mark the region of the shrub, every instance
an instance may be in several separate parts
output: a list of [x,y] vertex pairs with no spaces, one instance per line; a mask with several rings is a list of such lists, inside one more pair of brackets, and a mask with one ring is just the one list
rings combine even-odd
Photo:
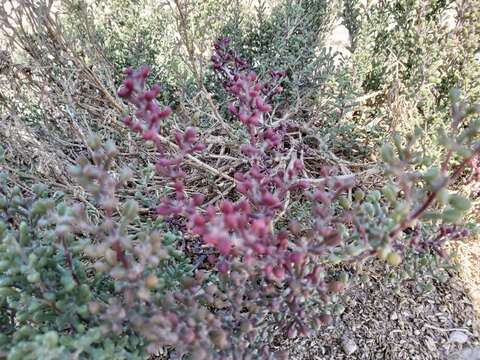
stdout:
[[[341,176],[334,167],[322,166],[322,178],[306,177],[304,136],[299,125],[273,106],[275,97],[282,92],[285,73],[276,69],[260,77],[224,38],[215,43],[212,64],[229,97],[228,110],[232,118],[244,127],[246,136],[236,151],[244,157],[246,164],[234,173],[235,191],[219,202],[210,194],[191,194],[186,191],[186,161],[196,161],[204,149],[201,134],[194,128],[175,131],[171,139],[161,135],[162,123],[173,112],[168,106],[162,107],[156,100],[161,90],[160,85],[146,86],[150,68],[129,69],[117,94],[135,108],[134,116],[126,116],[123,122],[157,151],[156,173],[171,182],[172,193],[161,199],[155,211],[167,223],[177,223],[183,231],[180,235],[169,233],[160,225],[147,226],[139,219],[139,205],[133,200],[122,199],[118,194],[134,175],[130,169],[112,170],[118,151],[113,141],[102,144],[97,136],[90,137],[91,161],[82,157],[70,172],[91,196],[100,219],[95,222],[82,205],[63,202],[42,187],[35,187],[32,194],[23,194],[20,188],[9,190],[7,177],[3,178],[0,201],[0,266],[3,271],[0,284],[0,349],[8,359],[29,358],[144,358],[164,347],[173,348],[178,359],[184,355],[196,359],[221,358],[287,358],[287,354],[271,348],[271,336],[279,331],[288,338],[310,334],[342,313],[341,293],[349,286],[349,275],[335,266],[356,263],[375,256],[385,260],[389,267],[399,266],[407,255],[416,258],[444,255],[442,243],[468,235],[469,230],[461,225],[462,216],[470,208],[470,200],[458,193],[448,193],[448,185],[467,175],[469,168],[474,167],[473,179],[478,176],[479,132],[478,105],[463,102],[457,89],[450,92],[452,119],[446,128],[439,127],[436,139],[444,154],[438,162],[421,145],[422,132],[418,127],[406,138],[396,134],[380,150],[386,181],[382,187],[366,191],[355,176]],[[200,239],[210,251],[193,266],[175,244],[177,236],[185,236],[185,242]],[[308,203],[312,214],[306,223],[284,220],[292,199]]]
[[[216,275],[205,282],[205,275],[200,271],[185,284],[185,290],[177,291],[168,305],[172,319],[163,313],[171,339],[157,338],[158,345],[170,345],[201,358],[231,354],[270,355],[270,349],[260,334],[267,334],[273,323],[290,336],[305,335],[322,324],[330,322],[333,314],[341,312],[337,295],[347,287],[348,276],[344,273],[333,276],[329,273],[328,264],[356,262],[370,256],[379,256],[392,266],[398,266],[407,250],[412,249],[421,253],[433,251],[442,256],[441,245],[447,240],[467,236],[468,230],[456,225],[470,205],[469,200],[458,194],[449,194],[445,188],[449,183],[461,176],[480,150],[477,140],[480,124],[477,119],[469,121],[469,116],[478,110],[476,105],[471,106],[461,102],[457,91],[451,92],[453,121],[449,130],[439,130],[438,141],[445,149],[444,159],[439,165],[431,164],[431,159],[416,146],[422,132],[418,129],[404,140],[395,135],[393,145],[385,144],[381,150],[386,173],[392,180],[381,189],[364,193],[352,179],[335,176],[335,170],[326,168],[322,179],[302,178],[303,164],[294,123],[280,119],[275,121],[270,102],[273,95],[281,90],[281,72],[272,72],[270,81],[259,79],[246,62],[228,47],[228,39],[221,39],[216,45],[212,59],[214,68],[222,77],[225,88],[234,97],[227,109],[248,129],[248,142],[240,147],[249,164],[249,169],[234,174],[238,201],[225,200],[214,206],[201,209],[204,197],[198,194],[188,197],[184,190],[182,163],[186,157],[202,150],[196,130],[190,128],[175,133],[176,153],[169,157],[165,151],[165,139],[158,134],[161,120],[170,114],[169,107],[161,108],[155,99],[160,87],[144,88],[149,69],[127,70],[127,77],[118,93],[137,108],[135,120],[128,116],[123,121],[144,139],[153,143],[159,153],[158,173],[171,179],[175,190],[173,196],[162,200],[157,212],[164,217],[184,217],[191,232],[201,237],[206,245],[216,248],[216,255],[209,256],[208,261],[216,265]],[[295,222],[284,228],[277,226],[279,217],[287,210],[289,196],[302,196],[312,203],[312,225],[306,228]],[[422,234],[423,227],[431,224],[438,230],[437,234]]]

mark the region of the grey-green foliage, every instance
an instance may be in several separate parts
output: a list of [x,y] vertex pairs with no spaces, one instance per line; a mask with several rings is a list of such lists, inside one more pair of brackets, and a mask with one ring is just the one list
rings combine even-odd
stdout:
[[[321,37],[328,28],[333,11],[328,2],[323,0],[300,0],[298,1],[279,1],[273,5],[267,6],[268,1],[261,1],[250,16],[235,18],[225,24],[220,35],[231,38],[233,46],[243,58],[249,62],[257,73],[264,75],[273,70],[287,71],[287,77],[281,82],[285,90],[277,100],[289,103],[293,107],[300,96],[302,101],[309,103],[312,92],[322,85],[332,68],[331,57],[321,50]],[[301,112],[297,115],[302,116]]]
[[[365,120],[370,121],[372,117],[378,119],[378,126],[385,130],[404,130],[419,126],[432,133],[436,126],[446,124],[450,118],[449,91],[454,86],[460,88],[468,100],[477,99],[480,89],[477,81],[480,69],[475,59],[475,53],[478,49],[478,20],[480,13],[470,2],[412,0],[399,0],[384,2],[351,0],[346,2],[344,14],[346,24],[352,32],[353,42],[353,51],[350,63],[351,81],[361,87],[366,94],[381,90],[382,95],[370,110],[370,116]],[[425,142],[430,146],[432,137],[426,137]],[[363,120],[356,115],[355,121]]]
[[[148,0],[135,1],[129,0],[115,0],[113,1],[100,1],[91,5],[91,9],[95,14],[95,32],[104,53],[115,69],[116,80],[120,80],[122,69],[129,67],[136,68],[144,64],[151,66],[153,75],[152,81],[162,83],[164,100],[170,103],[179,101],[177,96],[180,91],[188,96],[194,96],[199,89],[195,77],[196,70],[192,68],[192,59],[201,69],[208,65],[203,62],[208,60],[207,54],[212,42],[218,36],[219,28],[238,12],[236,1],[226,0],[178,1],[178,8],[175,2],[163,2]],[[189,47],[193,44],[195,53],[193,60],[188,52],[185,41]]]
[[[61,200],[62,196],[57,194],[51,195],[46,186],[37,184],[31,187],[32,193],[27,195],[17,186],[13,187],[7,172],[1,172],[0,195],[0,358],[5,357],[9,360],[58,359],[77,358],[86,359],[147,359],[142,338],[128,329],[120,337],[105,332],[101,318],[91,312],[90,305],[91,301],[107,303],[116,295],[112,279],[95,270],[89,258],[85,257],[84,250],[91,240],[87,237],[68,235],[64,236],[65,246],[55,230],[55,222],[73,215],[71,206]],[[151,269],[159,279],[159,289],[175,287],[191,269],[188,258],[173,247],[179,237],[167,230],[163,224],[146,224],[143,229],[156,228],[165,230],[163,242],[170,255],[162,261],[157,268]]]

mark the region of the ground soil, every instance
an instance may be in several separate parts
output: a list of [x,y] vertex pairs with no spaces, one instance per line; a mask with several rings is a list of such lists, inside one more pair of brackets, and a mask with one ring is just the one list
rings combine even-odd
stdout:
[[346,359],[427,360],[431,359],[462,360],[480,360],[479,350],[480,288],[479,260],[480,256],[480,239],[473,237],[455,245],[451,250],[457,252],[458,271],[452,272],[450,280],[444,284],[435,284],[433,290],[426,293],[418,290],[414,283],[406,282],[401,288],[401,292],[397,294],[385,285],[382,264],[375,261],[368,264],[364,270],[372,281],[355,285],[350,288],[346,297],[345,312],[337,319],[335,323],[315,336],[307,339],[297,339],[284,347],[289,349],[290,359]]

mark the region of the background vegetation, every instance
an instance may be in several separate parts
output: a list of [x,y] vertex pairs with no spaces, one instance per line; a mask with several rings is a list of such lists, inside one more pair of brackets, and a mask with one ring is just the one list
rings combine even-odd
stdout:
[[[372,1],[276,0],[183,0],[161,1],[4,0],[0,9],[0,136],[2,148],[0,214],[0,359],[147,359],[153,355],[173,358],[201,356],[201,351],[157,345],[130,317],[128,322],[114,298],[129,299],[123,282],[114,276],[116,262],[108,252],[98,259],[92,246],[99,244],[99,236],[64,227],[85,212],[85,225],[101,228],[106,225],[105,208],[83,177],[70,172],[81,158],[95,158],[96,150],[104,148],[109,166],[100,169],[117,181],[125,177],[115,196],[124,207],[114,218],[133,244],[150,244],[158,261],[142,263],[147,288],[155,289],[153,303],[176,291],[189,298],[184,282],[203,269],[214,284],[220,278],[209,250],[187,230],[185,220],[160,220],[154,212],[161,198],[174,192],[170,180],[155,173],[156,151],[125,126],[120,119],[131,111],[116,94],[124,79],[123,69],[148,64],[152,70],[147,85],[162,84],[158,102],[172,107],[172,115],[163,122],[158,134],[167,139],[177,130],[197,127],[207,150],[185,160],[185,193],[203,193],[209,206],[223,199],[239,200],[232,179],[234,171],[247,167],[238,144],[248,143],[249,131],[227,110],[233,96],[213,69],[210,59],[216,39],[228,36],[231,48],[249,63],[260,79],[267,79],[272,70],[283,71],[282,92],[270,101],[277,118],[294,122],[301,141],[305,178],[323,179],[326,166],[335,167],[340,179],[355,178],[356,186],[345,195],[355,201],[355,189],[368,193],[389,183],[389,153],[383,144],[399,142],[407,149],[411,134],[416,134],[415,151],[422,154],[422,162],[409,164],[412,176],[441,176],[427,172],[444,159],[446,145],[440,129],[449,134],[455,114],[472,121],[458,131],[478,123],[479,75],[480,5],[477,0],[449,1],[419,0]],[[418,278],[419,287],[425,292],[448,279],[453,264],[429,252],[420,256],[413,250],[393,277],[388,273],[398,260],[390,256],[385,272],[392,289],[400,292],[404,281]],[[469,157],[469,167],[448,186],[461,199],[473,203],[462,227],[474,234],[479,206],[480,160],[456,146],[450,156],[454,167]],[[294,194],[286,203],[277,227],[296,221],[305,229],[312,221],[312,202]],[[255,356],[267,356],[263,346],[271,343],[276,331],[285,336],[289,330],[275,324],[270,339],[254,337],[248,351]],[[205,336],[213,343],[203,358],[232,355],[222,347],[221,334]],[[354,281],[364,282],[360,265],[353,270],[348,264],[329,265],[334,276],[345,270]],[[323,315],[340,316],[345,309],[340,300]],[[422,239],[438,231],[439,223],[424,224]],[[149,317],[149,306],[135,308],[142,320]],[[467,140],[472,149],[478,146],[478,129]],[[287,357],[276,348],[268,356]],[[217,315],[221,305],[211,305]],[[458,209],[467,211],[468,206],[458,205]],[[99,304],[108,305],[103,313]]]

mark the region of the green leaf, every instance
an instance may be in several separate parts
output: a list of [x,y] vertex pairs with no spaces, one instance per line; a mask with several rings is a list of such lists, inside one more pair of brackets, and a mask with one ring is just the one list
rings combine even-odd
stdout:
[[444,210],[442,214],[442,218],[445,223],[455,223],[462,219],[463,215],[464,214],[460,211],[456,209],[452,208],[448,208]]
[[468,199],[460,195],[456,194],[453,194],[449,196],[448,201],[451,206],[455,209],[461,211],[466,211],[470,209],[471,205],[471,201]]

